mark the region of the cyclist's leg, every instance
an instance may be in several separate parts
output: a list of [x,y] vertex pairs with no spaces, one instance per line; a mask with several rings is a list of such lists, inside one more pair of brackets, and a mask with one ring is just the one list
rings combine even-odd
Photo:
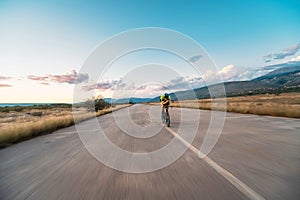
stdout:
[[164,106],[162,103],[162,108],[161,117],[163,124],[165,120]]
[[169,111],[169,106],[167,105],[165,106],[166,112],[169,118],[169,113],[168,109]]
[[170,125],[170,117],[169,113],[168,109],[169,111],[169,106],[168,105],[164,108],[166,108],[166,123],[169,128]]

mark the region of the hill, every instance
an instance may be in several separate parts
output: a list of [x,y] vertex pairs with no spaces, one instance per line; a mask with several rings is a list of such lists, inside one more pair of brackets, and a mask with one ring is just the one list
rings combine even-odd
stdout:
[[109,98],[104,98],[105,101],[109,103],[116,104],[121,104],[134,103],[132,104],[139,103],[145,103],[150,102],[154,99],[152,98],[139,98],[132,97],[128,98],[117,99]]
[[[228,82],[217,84],[212,85],[208,87],[207,86],[199,88],[193,90],[181,91],[170,94],[172,100],[183,100],[196,99],[194,98],[201,99],[213,97],[224,97],[219,92],[222,88],[223,83],[225,88],[227,98],[228,97],[239,96],[261,94],[265,94],[267,93],[274,94],[286,92],[293,92],[300,91],[300,66],[290,67],[282,68],[275,70],[265,75],[252,80],[246,81],[240,81]],[[156,97],[151,100],[155,102],[159,101],[159,97]],[[212,96],[210,93],[211,90]]]

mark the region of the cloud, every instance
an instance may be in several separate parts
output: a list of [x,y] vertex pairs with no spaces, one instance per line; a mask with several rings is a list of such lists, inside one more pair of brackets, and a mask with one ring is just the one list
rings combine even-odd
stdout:
[[[143,97],[157,95],[166,91],[172,92],[200,88],[204,86],[222,82],[239,81],[245,81],[254,79],[260,76],[262,76],[275,69],[278,68],[293,64],[293,66],[298,64],[300,67],[300,61],[290,61],[290,63],[286,63],[278,65],[270,65],[256,69],[250,68],[246,68],[241,66],[237,66],[230,64],[225,66],[219,70],[210,70],[200,76],[191,75],[189,76],[181,76],[175,77],[167,82],[161,83],[146,83],[141,85],[137,85],[133,82],[125,81],[121,79],[117,80],[103,81],[96,83],[82,86],[82,90],[86,92],[93,90],[97,90],[97,92],[111,92],[115,95],[119,96],[123,98],[129,95],[135,95]],[[297,56],[294,60],[299,59]]]
[[6,84],[0,84],[0,88],[3,87],[12,87],[12,85]]
[[229,64],[218,71],[216,70],[210,70],[203,74],[203,77],[208,84],[216,83],[222,81],[220,80],[227,81],[235,81],[241,78],[240,75],[246,71],[247,70],[241,67],[237,67],[231,64]]
[[287,48],[278,53],[275,53],[274,55],[274,59],[282,59],[286,57],[287,56],[291,56],[295,54],[300,48],[300,43],[298,44],[297,44],[293,46]]
[[[12,79],[12,77],[5,76],[1,76],[0,74],[0,81],[2,81]],[[1,88],[4,87],[2,88],[7,87],[14,87],[12,85],[0,83],[0,88]]]
[[201,76],[185,76],[177,77],[168,82],[161,87],[160,90],[175,90],[173,91],[182,90],[187,90],[193,88],[199,88],[204,86],[222,82],[250,80],[262,75],[263,75],[268,72],[264,69],[256,70],[245,68],[240,66],[238,67],[232,64],[230,64],[225,66],[222,69],[218,70],[210,70],[205,73],[202,74],[202,78]]
[[208,73],[204,74],[205,81],[206,80],[213,80],[215,76],[219,75],[222,76],[224,82],[229,81],[239,81],[250,80],[266,74],[272,71],[280,68],[295,67],[299,66],[300,68],[300,56],[290,59],[290,61],[286,61],[278,64],[268,65],[258,68],[255,69],[251,68],[237,67],[233,65],[228,65],[223,68],[219,71],[218,72],[214,71],[210,71],[210,73]]
[[222,81],[224,82],[237,81],[244,81],[253,79],[258,77],[264,75],[270,71],[269,69],[259,68],[261,69],[255,69],[247,68],[240,66],[236,66],[232,64],[225,66],[221,69],[219,71],[215,70],[210,70],[203,74],[203,78],[205,81],[207,85],[218,83]]
[[5,76],[1,76],[0,74],[0,80],[7,80],[11,79],[11,77]]
[[148,88],[148,85],[142,85],[138,87],[137,86],[136,90],[144,90]]
[[61,83],[76,84],[88,81],[89,77],[88,74],[84,73],[78,73],[74,70],[72,70],[72,71],[64,75],[51,75],[41,76],[29,75],[27,78],[31,80],[38,81],[43,81],[42,85],[43,84],[51,82]]
[[[187,76],[180,76],[176,77],[166,82],[162,83],[148,83],[137,85],[133,82],[125,81],[121,79],[117,80],[107,80],[92,84],[82,86],[82,90],[86,92],[93,90],[96,90],[96,92],[102,92],[105,94],[113,94],[115,98],[121,98],[128,97],[128,95],[141,96],[139,97],[153,96],[158,95],[166,91],[171,92],[182,91],[192,89],[200,88],[204,86],[222,82],[238,81],[242,81],[251,80],[260,76],[262,76],[273,70],[275,66],[269,66],[263,67],[256,69],[247,68],[233,65],[234,64],[230,64],[225,66],[219,70],[210,70],[200,76],[191,75]],[[282,67],[283,65],[277,66]]]
[[46,76],[41,76],[29,75],[27,78],[31,80],[38,81],[47,81],[48,77]]
[[202,58],[202,55],[196,55],[188,59],[189,61],[194,63],[195,62],[196,62],[201,59],[199,58]]
[[269,55],[263,57],[264,61],[267,63],[272,61],[273,54],[269,54]]
[[220,75],[222,77],[223,81],[241,81],[250,80],[259,76],[265,73],[267,73],[262,70],[252,69],[239,66],[238,67],[232,64],[231,64],[222,68],[218,73],[218,75]]
[[297,56],[297,57],[290,60],[291,61],[284,62],[277,64],[264,66],[260,69],[263,70],[273,70],[281,68],[292,67],[294,67],[299,66],[300,68],[300,56]]
[[125,88],[126,84],[120,79],[121,80],[104,81],[100,82],[95,84],[87,85],[82,86],[82,90],[86,92],[88,91],[95,90],[103,91],[108,90],[118,90],[124,88]]
[[39,84],[45,85],[49,85],[49,83],[45,82],[40,82]]
[[86,92],[96,90],[96,92],[105,93],[107,94],[113,92],[114,98],[118,97],[119,98],[127,97],[129,95],[139,96],[143,97],[148,96],[156,96],[165,91],[170,91],[174,92],[180,90],[187,90],[192,88],[196,88],[200,87],[204,85],[204,83],[201,77],[191,76],[186,76],[184,77],[176,77],[167,82],[163,83],[156,82],[150,83],[145,83],[140,85],[136,85],[132,80],[125,81],[121,79],[117,80],[103,81],[96,83],[82,86],[82,91]]
[[87,81],[88,81],[89,77],[88,74],[84,73],[78,73],[74,70],[70,71],[72,72],[65,74],[67,75],[50,75],[49,77],[51,81],[62,83],[76,84],[81,83]]
[[297,57],[292,58],[288,61],[285,61],[281,63],[270,65],[268,65],[261,67],[257,69],[252,70],[254,73],[255,71],[255,76],[252,76],[252,79],[257,77],[262,76],[268,73],[277,69],[293,67],[299,67],[300,69],[300,56],[295,56]]
[[293,58],[292,57],[290,61],[293,62],[295,62],[300,61],[300,56],[297,56]]
[[223,77],[223,79],[227,80],[231,80],[236,79],[241,72],[241,69],[239,69],[233,65],[231,64],[229,65],[228,65],[222,68],[222,69],[217,73]]
[[279,52],[270,54],[266,56],[263,57],[265,58],[263,58],[266,63],[270,62],[274,60],[278,60],[286,58],[287,56],[291,56],[296,54],[300,48],[300,43],[298,44],[297,44],[293,46],[286,48]]
[[186,77],[181,76],[179,77],[177,77],[171,80],[165,84],[160,88],[157,89],[160,90],[187,90],[193,88],[197,88],[204,85],[204,81],[203,81],[202,77],[198,76],[184,76]]
[[[159,95],[165,91],[162,86],[162,84],[158,83],[147,83],[145,84],[144,84],[129,92],[132,92],[131,96],[132,95],[138,97],[154,97]],[[129,94],[124,94],[127,95]]]

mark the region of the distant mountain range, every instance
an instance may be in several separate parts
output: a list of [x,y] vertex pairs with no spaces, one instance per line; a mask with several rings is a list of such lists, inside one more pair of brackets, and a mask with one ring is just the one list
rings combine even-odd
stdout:
[[[281,68],[273,71],[263,76],[247,81],[240,81],[228,82],[212,85],[208,87],[204,87],[186,91],[176,92],[171,95],[171,99],[177,100],[178,99],[180,100],[195,99],[195,97],[199,99],[206,98],[210,98],[211,96],[218,97],[222,97],[222,93],[218,92],[222,88],[223,83],[226,92],[227,97],[248,95],[263,94],[269,93],[273,94],[285,92],[300,91],[300,66],[295,67]],[[155,97],[155,101],[159,101],[159,97]],[[211,95],[209,91],[211,91]]]
[[153,98],[140,98],[132,97],[130,98],[115,99],[111,98],[104,98],[105,101],[109,103],[117,104],[132,103],[143,103],[152,102],[153,100]]
[[[170,94],[172,100],[181,100],[196,99],[194,98],[200,99],[214,97],[224,97],[224,93],[220,92],[224,85],[227,97],[248,95],[263,94],[269,93],[274,94],[285,92],[291,92],[296,91],[300,92],[300,66],[295,66],[291,67],[286,67],[277,69],[263,76],[247,81],[238,81],[221,83],[185,91],[181,91]],[[135,98],[135,97],[120,99],[117,100],[108,98],[104,99],[108,102],[113,103],[134,103],[159,102],[159,96],[154,98]]]

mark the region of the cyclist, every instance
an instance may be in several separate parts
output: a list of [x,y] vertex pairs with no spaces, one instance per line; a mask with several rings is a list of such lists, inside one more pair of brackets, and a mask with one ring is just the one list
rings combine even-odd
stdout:
[[162,112],[163,112],[165,108],[166,110],[166,112],[169,117],[168,107],[169,108],[170,101],[171,99],[169,94],[167,93],[165,93],[160,96],[160,100],[162,107]]
[[170,126],[170,122],[169,107],[171,99],[170,95],[167,93],[165,93],[160,96],[161,108],[162,106],[162,111],[163,113],[165,108],[166,110],[166,112],[169,119],[167,123],[168,123],[168,126]]

